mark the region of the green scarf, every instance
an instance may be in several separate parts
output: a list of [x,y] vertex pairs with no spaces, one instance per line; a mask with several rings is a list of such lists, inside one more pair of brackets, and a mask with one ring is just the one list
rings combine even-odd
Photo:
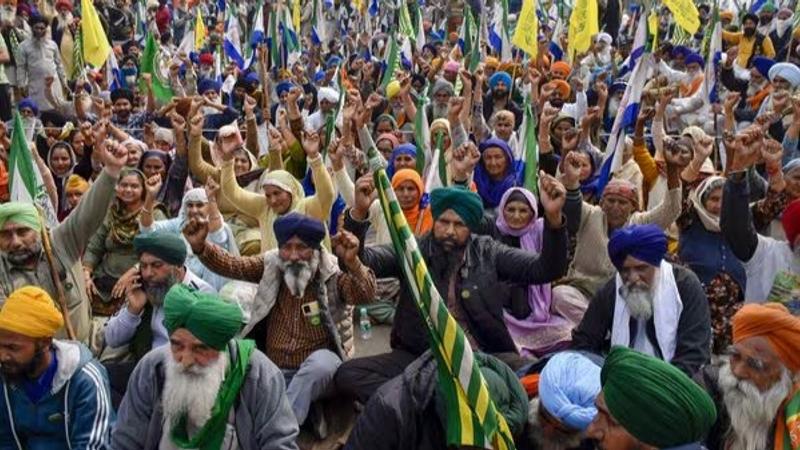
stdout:
[[188,437],[185,414],[172,429],[171,437],[174,444],[178,447],[184,449],[213,450],[219,450],[223,442],[229,413],[238,395],[245,378],[249,364],[250,357],[255,348],[254,340],[235,340],[238,350],[238,357],[236,363],[228,368],[225,378],[222,383],[214,406],[211,412],[211,417],[201,429],[197,432],[193,438]]

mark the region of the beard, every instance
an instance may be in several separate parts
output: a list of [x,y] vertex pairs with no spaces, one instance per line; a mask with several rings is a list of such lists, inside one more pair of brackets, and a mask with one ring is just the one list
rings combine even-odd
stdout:
[[783,401],[790,394],[792,387],[792,380],[788,370],[782,366],[781,378],[767,392],[762,392],[749,381],[738,379],[732,372],[729,359],[725,358],[719,371],[719,386],[723,395],[723,400],[730,419],[730,429],[728,430],[729,450],[760,450],[767,447],[767,442],[771,433],[772,424]]
[[753,83],[752,78],[748,85],[747,92],[747,97],[751,97],[760,91],[764,86],[765,85],[765,81],[759,82],[754,82]]
[[543,450],[566,450],[579,447],[582,439],[582,433],[578,432],[568,434],[558,431],[545,435],[541,420],[539,410],[542,406],[539,398],[535,398],[529,402],[528,423],[528,429],[527,436],[530,443],[534,444],[533,447]]
[[432,121],[441,118],[447,118],[448,111],[449,105],[445,104],[446,105],[441,105],[435,102],[432,105]]
[[432,252],[429,264],[429,268],[435,279],[442,280],[446,279],[451,273],[451,271],[458,269],[461,265],[463,261],[466,244],[460,244],[452,238],[438,238],[434,237],[431,248]]
[[628,307],[631,316],[637,320],[642,320],[647,321],[653,316],[653,290],[649,288],[638,285],[629,286],[625,285],[620,288],[620,294]]
[[6,253],[6,258],[12,265],[19,266],[25,265],[40,256],[42,252],[42,244],[40,241],[36,241],[31,247],[12,251]]
[[509,94],[508,90],[504,89],[496,89],[492,91],[492,95],[493,99],[498,100],[507,99]]
[[310,261],[287,262],[289,261],[280,260],[279,267],[283,273],[283,280],[292,295],[296,297],[304,297],[306,289],[316,273],[318,269],[320,261],[320,252],[316,249]]
[[178,282],[176,275],[174,273],[170,273],[166,280],[158,282],[148,282],[142,279],[142,288],[146,295],[149,302],[154,306],[160,306],[164,303],[164,298],[170,288]]
[[221,352],[216,361],[205,367],[194,365],[186,368],[174,360],[171,355],[167,358],[164,387],[162,395],[162,403],[165,425],[173,426],[186,414],[188,429],[196,429],[202,427],[209,419],[228,366],[228,357]]
[[32,358],[28,363],[22,364],[14,364],[4,363],[0,368],[0,373],[8,380],[12,383],[19,383],[31,379],[31,375],[34,374],[41,364],[46,352],[49,351],[49,347],[45,345],[41,345],[37,344],[36,351]]
[[754,28],[744,28],[743,30],[743,34],[744,36],[749,38],[754,36],[756,32],[756,29]]

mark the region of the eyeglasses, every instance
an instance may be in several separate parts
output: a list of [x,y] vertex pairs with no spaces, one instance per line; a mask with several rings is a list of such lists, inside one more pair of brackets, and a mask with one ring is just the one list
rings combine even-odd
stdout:
[[751,357],[744,357],[732,346],[726,350],[726,355],[729,356],[731,363],[743,360],[746,365],[751,369],[758,372],[764,372],[766,369],[766,363],[759,359]]

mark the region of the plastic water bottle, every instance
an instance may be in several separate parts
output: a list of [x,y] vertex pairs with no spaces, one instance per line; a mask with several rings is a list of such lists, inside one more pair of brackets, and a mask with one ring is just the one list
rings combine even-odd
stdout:
[[362,307],[359,314],[360,318],[359,326],[360,330],[360,335],[363,340],[367,340],[371,338],[372,333],[371,328],[371,323],[365,307]]

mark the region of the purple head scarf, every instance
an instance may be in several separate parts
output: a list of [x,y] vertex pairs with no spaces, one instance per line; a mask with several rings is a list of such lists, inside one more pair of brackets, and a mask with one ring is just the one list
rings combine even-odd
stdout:
[[514,168],[514,159],[513,154],[508,144],[501,139],[495,138],[490,138],[481,143],[479,147],[482,156],[487,149],[495,147],[501,149],[504,153],[507,159],[507,167],[505,176],[499,181],[492,180],[484,165],[483,158],[474,170],[474,180],[480,195],[486,208],[494,208],[498,206],[504,193],[516,184],[516,178]]

